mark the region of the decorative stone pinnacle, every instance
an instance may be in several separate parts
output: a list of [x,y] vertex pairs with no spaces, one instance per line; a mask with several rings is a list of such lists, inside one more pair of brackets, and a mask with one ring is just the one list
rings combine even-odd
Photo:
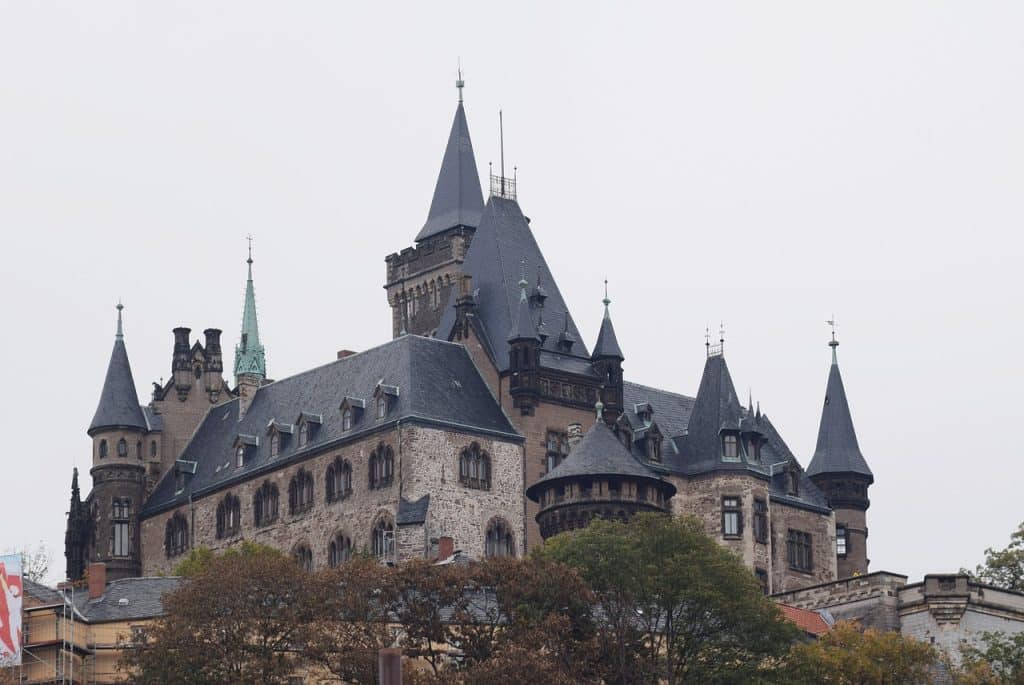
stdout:
[[120,340],[123,339],[122,311],[124,308],[124,306],[119,300],[116,306],[117,312],[117,324],[116,339]]

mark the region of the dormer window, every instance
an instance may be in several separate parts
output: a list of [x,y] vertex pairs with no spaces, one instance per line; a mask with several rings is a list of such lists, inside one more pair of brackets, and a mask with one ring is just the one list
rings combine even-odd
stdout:
[[399,388],[396,386],[392,386],[379,383],[374,392],[374,396],[376,408],[376,415],[378,420],[386,417],[391,408],[391,402],[399,396]]
[[175,471],[175,494],[179,494],[183,492],[190,476],[195,475],[198,465],[196,461],[177,460],[174,467]]
[[799,473],[794,467],[787,472],[787,493],[792,496],[799,496]]
[[739,450],[738,437],[733,433],[728,433],[723,436],[723,453],[722,451],[723,460],[730,461],[739,461]]
[[256,436],[239,434],[236,439],[233,445],[235,455],[235,462],[237,467],[245,466],[252,458],[255,453],[258,446],[258,440]]
[[272,419],[268,424],[267,431],[270,443],[270,454],[271,458],[277,457],[287,447],[294,430],[293,424],[282,423]]
[[361,399],[352,397],[345,397],[340,407],[342,415],[342,431],[350,431],[360,418],[365,407],[365,401]]
[[648,456],[651,461],[660,462],[662,461],[661,450],[661,437],[658,435],[651,435],[648,439],[649,445]]
[[748,458],[755,462],[761,462],[761,452],[762,442],[758,435],[753,435],[748,444]]
[[322,423],[322,415],[302,412],[296,420],[297,430],[298,448],[305,447],[315,439],[319,428]]
[[240,467],[244,466],[245,462],[245,456],[246,450],[245,446],[240,444],[236,449],[236,466]]
[[385,396],[382,395],[377,398],[377,418],[380,419],[384,418],[387,414],[387,400]]
[[308,440],[308,423],[303,421],[299,426],[298,442],[298,446],[301,447],[305,446]]
[[272,459],[277,456],[279,452],[280,448],[280,436],[276,432],[271,434],[270,439],[270,455]]

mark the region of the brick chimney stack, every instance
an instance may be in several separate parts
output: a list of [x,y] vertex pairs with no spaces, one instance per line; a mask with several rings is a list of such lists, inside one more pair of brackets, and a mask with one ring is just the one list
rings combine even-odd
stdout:
[[102,597],[105,591],[106,581],[106,565],[103,563],[91,563],[88,568],[88,595],[89,599],[96,599]]

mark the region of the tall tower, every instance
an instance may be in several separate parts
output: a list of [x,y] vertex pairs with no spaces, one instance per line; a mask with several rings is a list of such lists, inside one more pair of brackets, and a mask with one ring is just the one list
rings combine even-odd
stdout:
[[[106,562],[108,579],[138,576],[141,572],[140,540],[138,518],[143,501],[145,482],[145,465],[143,448],[147,425],[138,397],[124,342],[122,319],[123,306],[119,302],[116,336],[97,410],[87,432],[93,441],[92,469],[93,490],[90,497],[93,510],[91,546],[86,555],[90,561]],[[80,568],[72,568],[72,560],[81,565],[82,559],[69,558],[69,573]]]
[[533,415],[539,398],[540,351],[542,340],[532,319],[527,292],[528,283],[524,274],[519,283],[521,292],[517,313],[507,340],[509,344],[510,393],[513,399],[513,406],[520,409],[522,415]]
[[837,342],[834,331],[829,345],[832,350],[832,363],[830,368],[815,452],[806,473],[824,494],[835,513],[837,542],[836,548],[838,577],[843,578],[868,572],[866,511],[870,505],[868,489],[873,482],[873,474],[860,450],[837,360]]
[[609,424],[614,423],[622,412],[624,407],[623,392],[624,394],[622,364],[624,357],[618,342],[609,312],[610,300],[607,296],[607,280],[605,284],[604,315],[595,347],[591,357],[595,369],[601,377],[601,399],[603,406],[603,418]]
[[[245,292],[240,341],[236,347],[234,371],[237,390],[240,400],[240,418],[242,417],[257,389],[266,382],[266,366],[264,346],[260,342],[252,270],[253,263],[250,240],[247,262],[248,274]],[[216,344],[219,350],[219,339]]]
[[459,293],[463,261],[484,210],[484,203],[462,96],[464,84],[460,74],[457,81],[458,103],[426,221],[415,238],[416,246],[387,256],[386,291],[392,311],[394,337],[407,333],[431,336],[435,333],[454,290]]

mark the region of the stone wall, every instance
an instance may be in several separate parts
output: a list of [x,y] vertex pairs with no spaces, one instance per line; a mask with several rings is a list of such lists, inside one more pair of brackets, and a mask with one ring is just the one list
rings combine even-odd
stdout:
[[[354,550],[372,547],[372,529],[380,516],[396,522],[400,497],[412,502],[429,493],[431,497],[424,536],[417,539],[414,531],[398,531],[399,549],[408,554],[427,554],[429,538],[450,534],[457,547],[471,556],[482,556],[485,525],[494,517],[506,518],[519,545],[523,535],[523,490],[521,474],[522,449],[519,444],[428,427],[407,424],[393,430],[317,454],[304,461],[209,494],[177,509],[192,523],[193,545],[222,550],[246,539],[288,552],[305,543],[312,550],[314,568],[328,564],[328,545],[339,532],[350,538]],[[143,572],[147,575],[169,572],[181,557],[167,558],[164,551],[165,524],[175,511],[167,511],[142,521]],[[458,452],[474,440],[491,455],[494,475],[490,491],[468,489],[458,482]],[[368,459],[371,452],[381,444],[392,446],[396,458],[394,483],[381,489],[369,489]],[[339,456],[352,464],[352,494],[342,500],[326,502],[325,471]],[[288,483],[301,468],[314,477],[314,504],[310,510],[294,515],[288,514]],[[253,501],[256,490],[267,480],[277,486],[279,497],[278,521],[266,526],[255,527]],[[229,492],[241,501],[241,526],[238,534],[225,539],[216,538],[216,513],[218,505]]]
[[898,605],[900,591],[906,584],[907,576],[885,572],[877,572],[774,594],[772,598],[783,603],[811,610],[828,609],[836,620],[859,621],[863,626],[881,630],[898,630],[900,625]]
[[[471,232],[455,231],[432,237],[418,245],[389,255],[385,258],[387,269],[385,286],[389,303],[392,309],[393,337],[397,337],[404,328],[408,333],[429,336],[434,335],[450,296],[461,274],[461,267],[472,236]],[[408,316],[406,307],[409,300],[414,301],[411,308],[412,316]]]
[[[738,555],[751,570],[767,573],[769,593],[832,580],[836,577],[834,526],[832,515],[800,509],[770,498],[766,481],[750,473],[713,473],[691,479],[670,475],[669,480],[677,487],[677,493],[670,501],[672,513],[677,516],[690,515],[704,521],[706,533]],[[807,573],[789,568],[786,546],[787,535],[790,527],[811,534],[813,560],[811,572]],[[735,497],[740,499],[742,522],[741,535],[726,539],[723,530],[722,501],[724,497]],[[755,498],[768,502],[769,537],[765,544],[754,539],[753,508]]]

